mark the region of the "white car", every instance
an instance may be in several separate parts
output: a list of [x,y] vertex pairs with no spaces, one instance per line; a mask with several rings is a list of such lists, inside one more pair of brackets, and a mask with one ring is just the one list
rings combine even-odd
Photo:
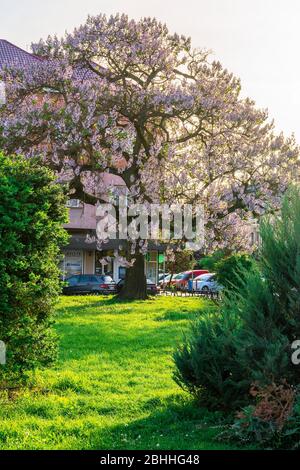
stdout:
[[159,273],[158,282],[161,283],[165,281],[163,280],[169,280],[171,276],[171,275],[167,273],[163,274],[164,273]]
[[223,286],[219,284],[216,280],[216,276],[215,273],[209,273],[207,274],[203,274],[197,277],[192,281],[189,281],[188,289],[189,291],[207,293],[216,293],[222,290]]

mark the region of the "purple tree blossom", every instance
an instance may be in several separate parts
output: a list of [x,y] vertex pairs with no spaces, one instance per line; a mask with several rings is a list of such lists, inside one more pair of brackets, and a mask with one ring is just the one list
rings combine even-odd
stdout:
[[274,132],[274,123],[269,121],[267,111],[257,109],[253,101],[240,97],[241,82],[217,62],[211,61],[207,51],[193,49],[189,38],[169,33],[167,27],[154,19],[131,20],[125,15],[110,16],[101,15],[88,18],[86,23],[61,39],[50,37],[32,46],[33,52],[44,59],[41,63],[7,69],[3,77],[7,84],[7,104],[2,110],[0,121],[0,146],[7,152],[15,152],[29,155],[42,154],[46,164],[57,171],[60,179],[69,182],[72,196],[95,204],[103,190],[97,187],[98,175],[105,171],[122,176],[134,203],[152,202],[205,204],[207,246],[211,249],[221,246],[242,247],[245,241],[243,227],[245,218],[260,217],[269,207],[278,208],[282,194],[299,173],[299,151],[293,137],[287,138]]

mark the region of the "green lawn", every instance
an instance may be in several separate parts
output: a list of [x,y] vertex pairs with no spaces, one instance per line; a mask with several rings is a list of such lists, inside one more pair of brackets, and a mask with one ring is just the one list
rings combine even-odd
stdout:
[[200,315],[206,301],[196,298],[160,298],[139,302],[129,303],[119,302],[109,297],[63,297],[59,305],[56,327],[60,340],[60,357],[56,366],[36,373],[32,388],[20,393],[11,401],[1,397],[0,416],[0,449],[193,449],[212,449],[229,448],[213,440],[218,430],[218,416],[200,409],[172,380],[172,352],[181,341],[191,318]]

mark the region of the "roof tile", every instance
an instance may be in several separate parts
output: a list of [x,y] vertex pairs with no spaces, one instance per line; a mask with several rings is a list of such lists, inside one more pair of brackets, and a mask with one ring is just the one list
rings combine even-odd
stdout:
[[43,59],[30,53],[29,53],[15,45],[6,40],[0,39],[0,69],[2,69],[6,66],[9,66],[15,64],[23,66],[29,64],[37,63],[42,61]]

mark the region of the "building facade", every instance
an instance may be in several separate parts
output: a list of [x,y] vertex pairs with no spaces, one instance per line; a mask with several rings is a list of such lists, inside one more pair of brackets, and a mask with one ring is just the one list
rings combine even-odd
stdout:
[[[121,253],[126,247],[124,241],[116,240],[111,240],[106,243],[99,249],[97,248],[96,233],[96,207],[91,205],[82,203],[77,200],[69,200],[69,222],[65,227],[70,235],[70,240],[68,245],[62,249],[63,259],[61,266],[62,271],[65,277],[75,274],[106,274],[111,275],[116,282],[124,278],[126,269],[115,255],[116,251]],[[148,253],[145,256],[145,269],[147,278],[156,283],[158,281],[159,267],[162,259],[163,247],[150,241]]]

